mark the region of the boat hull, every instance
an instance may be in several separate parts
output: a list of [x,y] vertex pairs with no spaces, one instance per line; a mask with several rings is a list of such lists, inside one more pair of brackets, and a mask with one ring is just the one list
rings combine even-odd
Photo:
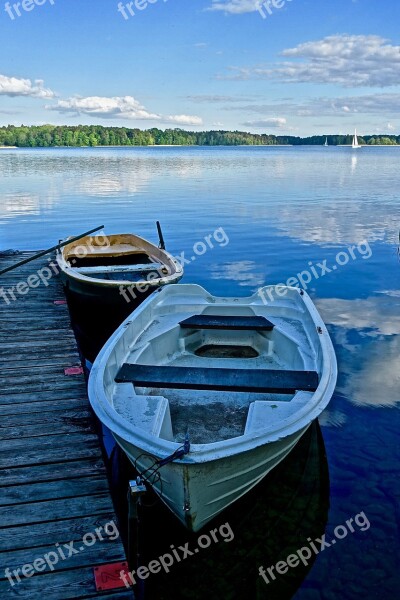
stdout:
[[[106,286],[95,283],[86,282],[70,276],[61,270],[60,277],[68,294],[75,300],[87,305],[99,304],[107,306],[117,306],[122,309],[127,308],[126,314],[128,314],[156,290],[163,286],[157,283],[153,285],[148,284],[141,287],[130,285],[124,285]],[[179,277],[176,280],[168,283],[178,283]]]
[[[290,453],[307,429],[308,425],[294,434],[285,437],[280,440],[228,457],[201,463],[180,463],[176,461],[162,467],[160,471],[160,480],[149,478],[152,486],[161,499],[188,529],[195,532],[200,530],[212,519],[254,487]],[[143,449],[128,443],[114,434],[115,439],[139,473],[143,472],[159,458],[143,453]]]

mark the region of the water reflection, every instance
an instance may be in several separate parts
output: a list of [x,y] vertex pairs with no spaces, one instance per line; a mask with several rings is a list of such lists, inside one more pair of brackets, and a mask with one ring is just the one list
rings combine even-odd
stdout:
[[246,214],[257,220],[262,220],[270,223],[273,216],[276,220],[276,225],[282,234],[309,243],[317,244],[321,246],[355,244],[365,239],[371,242],[382,241],[393,244],[396,240],[399,218],[399,211],[397,206],[388,206],[383,200],[379,212],[370,202],[353,200],[348,198],[339,200],[334,193],[330,199],[314,203],[311,199],[296,210],[293,206],[281,206],[278,212],[265,205],[256,205],[246,209]]
[[7,193],[2,195],[0,206],[0,219],[4,218],[19,217],[26,215],[40,215],[40,200],[38,195],[33,195],[32,193],[24,192],[13,193]]
[[319,417],[319,422],[322,427],[342,427],[346,422],[348,418],[346,414],[338,410],[332,409],[327,408]]
[[358,158],[356,155],[352,155],[351,160],[351,173],[354,174],[357,166]]
[[79,179],[63,177],[61,194],[69,194],[101,197],[118,196],[122,194],[131,196],[141,192],[147,187],[151,179],[151,174],[148,170],[142,169],[137,164],[133,169],[131,164],[125,168],[123,164],[119,165],[119,168],[113,169],[109,166],[103,170],[102,165],[95,164],[91,170],[89,164],[87,168]]
[[[268,226],[276,228],[281,234],[304,242],[325,245],[353,243],[365,238],[370,241],[392,241],[398,224],[399,208],[397,197],[398,162],[397,149],[384,153],[370,147],[358,155],[349,157],[348,149],[337,148],[328,153],[312,148],[154,148],[94,149],[65,149],[5,151],[0,154],[0,192],[2,196],[15,194],[19,186],[24,192],[40,196],[41,200],[49,197],[60,206],[54,214],[60,221],[81,220],[88,214],[85,200],[92,205],[94,197],[102,198],[105,217],[125,225],[123,206],[128,209],[133,195],[144,213],[156,208],[148,202],[151,193],[158,212],[167,207],[170,214],[178,211],[196,222],[199,214],[218,216],[220,224],[235,217],[242,223],[251,222],[257,228]],[[118,198],[119,214],[115,214],[115,205],[106,203],[106,197]],[[40,204],[39,211],[44,212],[47,207]],[[385,185],[376,184],[385,177]]]
[[265,276],[262,272],[257,272],[257,266],[254,261],[246,260],[231,262],[220,264],[212,264],[210,271],[210,275],[212,279],[234,281],[238,282],[239,286],[248,287],[256,289],[264,284]]
[[318,300],[317,305],[325,322],[332,325],[332,331],[337,347],[340,371],[338,388],[353,404],[392,407],[400,404],[400,372],[398,365],[400,350],[400,316],[397,290],[393,290],[385,296],[381,295],[363,300],[349,300],[332,298]]

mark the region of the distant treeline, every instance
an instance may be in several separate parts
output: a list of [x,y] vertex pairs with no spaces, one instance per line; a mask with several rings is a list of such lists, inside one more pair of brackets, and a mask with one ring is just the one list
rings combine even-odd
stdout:
[[[163,131],[157,128],[142,130],[136,128],[92,126],[55,126],[51,125],[35,126],[19,126],[0,126],[0,146],[36,147],[139,146],[164,145],[207,146],[268,145],[280,145],[284,144],[299,145],[321,145],[325,143],[326,136],[313,136],[305,138],[290,136],[278,136],[267,134],[255,134],[237,131],[216,131],[194,132],[177,129],[167,129]],[[359,137],[360,144],[377,145],[395,145],[400,144],[400,136],[392,135],[388,136],[369,136]],[[352,135],[327,135],[328,145],[338,145],[351,144]]]

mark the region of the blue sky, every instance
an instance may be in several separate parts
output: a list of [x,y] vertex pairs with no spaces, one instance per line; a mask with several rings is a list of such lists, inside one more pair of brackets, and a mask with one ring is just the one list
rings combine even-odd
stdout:
[[265,0],[270,6],[262,8],[265,19],[256,8],[257,0],[165,0],[134,0],[145,8],[139,9],[131,2],[132,16],[123,0],[118,12],[118,0],[24,0],[29,11],[11,0],[6,11],[5,0],[0,0],[0,124],[97,124],[149,128],[181,127],[187,129],[236,129],[262,133],[302,135],[351,132],[356,126],[360,133],[400,133],[398,110],[400,103],[400,43],[399,39],[400,3],[396,0]]

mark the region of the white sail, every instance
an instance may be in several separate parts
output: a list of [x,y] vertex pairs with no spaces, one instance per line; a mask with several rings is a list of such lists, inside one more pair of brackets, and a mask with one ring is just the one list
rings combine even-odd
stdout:
[[327,146],[328,146],[328,139],[327,137],[324,145]]
[[360,148],[360,144],[359,144],[357,135],[357,131],[355,129],[355,133],[354,135],[352,144],[352,148]]

